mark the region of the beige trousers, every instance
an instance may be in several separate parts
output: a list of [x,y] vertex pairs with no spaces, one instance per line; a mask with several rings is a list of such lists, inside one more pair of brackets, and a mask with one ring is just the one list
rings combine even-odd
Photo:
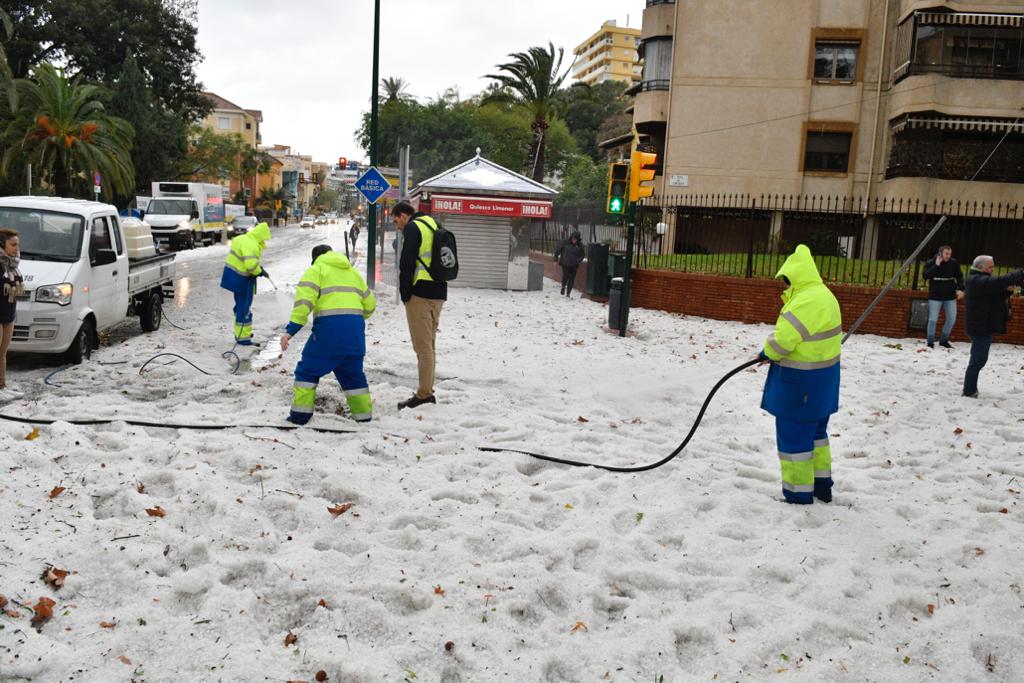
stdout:
[[435,342],[443,301],[423,298],[413,295],[406,304],[407,321],[414,350],[417,356],[419,381],[416,397],[427,398],[433,395],[434,391],[433,387],[435,378]]
[[14,328],[14,323],[0,325],[0,389],[6,388],[6,355],[11,342]]

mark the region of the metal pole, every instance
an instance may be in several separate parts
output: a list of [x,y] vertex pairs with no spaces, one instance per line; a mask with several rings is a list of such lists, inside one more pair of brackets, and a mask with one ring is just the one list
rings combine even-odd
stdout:
[[27,193],[30,197],[32,193],[32,165],[30,162],[27,166]]
[[[399,201],[404,200],[407,195],[410,155],[411,148],[408,145],[400,150],[399,159]],[[400,289],[398,281],[399,265],[403,235],[401,231],[396,232],[394,255],[394,269],[396,281],[395,288],[395,304],[400,303]]]
[[[377,163],[378,111],[379,52],[380,0],[374,0],[374,26],[373,43],[371,113],[370,130],[370,166],[375,167]],[[368,222],[366,278],[367,283],[371,290],[375,288],[376,275],[375,271],[376,251],[377,208],[375,203],[369,203],[368,214]]]
[[628,319],[631,287],[632,264],[636,223],[636,206],[635,202],[628,202],[626,218],[627,222],[627,248],[624,278],[620,304],[619,329],[619,337],[625,337]]

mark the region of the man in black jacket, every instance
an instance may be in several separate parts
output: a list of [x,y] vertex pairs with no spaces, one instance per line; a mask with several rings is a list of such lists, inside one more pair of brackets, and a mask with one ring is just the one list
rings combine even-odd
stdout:
[[399,263],[399,286],[401,299],[405,303],[408,327],[418,363],[418,389],[412,397],[398,404],[399,409],[414,408],[427,403],[436,403],[434,387],[436,360],[435,343],[442,307],[447,298],[447,282],[432,279],[428,269],[432,262],[433,235],[437,228],[436,222],[427,214],[416,211],[412,205],[405,201],[400,201],[392,208],[392,217],[396,228],[403,231],[403,243]]
[[584,258],[584,250],[580,240],[580,232],[573,232],[568,240],[561,243],[554,255],[555,261],[561,265],[563,274],[562,280],[561,295],[570,296],[578,269]]
[[1003,276],[992,276],[995,267],[993,256],[981,255],[974,260],[966,285],[966,331],[972,342],[969,363],[964,377],[963,396],[975,398],[979,395],[977,385],[979,372],[986,365],[994,333],[1005,333],[1009,310],[1009,291],[1012,286],[1024,284],[1024,270],[1019,269]]
[[927,346],[934,349],[935,333],[940,309],[945,312],[945,320],[939,341],[940,347],[951,348],[949,337],[957,317],[957,309],[956,302],[963,297],[964,281],[960,265],[952,256],[952,248],[948,246],[941,246],[933,261],[929,261],[924,270],[924,279],[929,280],[929,294],[928,299],[929,313],[927,325]]

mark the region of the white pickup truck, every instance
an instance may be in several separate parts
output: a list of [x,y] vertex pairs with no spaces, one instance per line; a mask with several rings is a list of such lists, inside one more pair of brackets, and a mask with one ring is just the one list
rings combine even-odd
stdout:
[[130,244],[115,206],[91,201],[46,197],[0,197],[0,226],[17,229],[20,238],[21,258],[20,270],[25,280],[25,292],[18,301],[11,351],[39,353],[65,354],[70,362],[79,363],[89,356],[98,343],[98,332],[122,322],[129,316],[138,315],[143,331],[156,331],[161,324],[163,298],[173,298],[174,254],[159,254],[131,259],[130,252],[155,254],[146,244],[141,251],[137,235]]

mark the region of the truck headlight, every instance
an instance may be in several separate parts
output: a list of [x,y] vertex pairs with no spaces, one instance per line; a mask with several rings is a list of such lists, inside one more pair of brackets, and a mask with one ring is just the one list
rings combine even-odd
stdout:
[[193,227],[191,223],[187,221],[181,221],[177,226],[177,231],[185,231],[187,232],[192,231]]
[[35,300],[40,303],[54,303],[63,306],[69,305],[72,301],[73,285],[69,283],[60,283],[62,284],[43,286],[36,288]]

